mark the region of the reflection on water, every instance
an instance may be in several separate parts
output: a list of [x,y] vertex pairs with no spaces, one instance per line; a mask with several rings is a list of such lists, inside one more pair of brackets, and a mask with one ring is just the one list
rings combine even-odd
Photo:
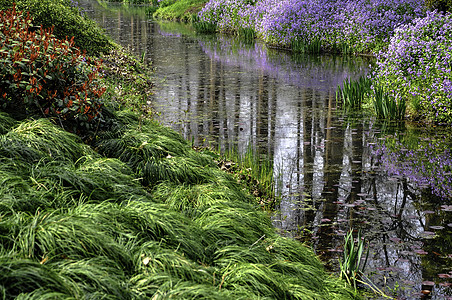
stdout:
[[[282,234],[309,241],[320,256],[331,262],[330,267],[337,270],[337,258],[341,252],[344,234],[351,228],[362,229],[370,243],[371,251],[367,274],[379,287],[404,299],[419,299],[428,294],[434,299],[451,298],[450,279],[452,275],[451,238],[452,217],[450,197],[441,199],[424,190],[407,177],[388,173],[375,149],[387,130],[372,120],[364,118],[348,118],[342,114],[335,100],[335,89],[346,77],[355,77],[366,72],[370,60],[355,57],[311,56],[292,56],[287,53],[267,49],[259,43],[248,45],[227,37],[196,36],[190,28],[179,24],[151,22],[142,17],[116,9],[104,10],[91,1],[84,4],[88,14],[103,26],[112,37],[140,55],[145,52],[156,68],[155,80],[157,88],[152,101],[162,123],[171,126],[196,145],[210,145],[226,150],[234,149],[241,153],[254,149],[266,154],[273,160],[276,189],[282,200],[274,219],[275,224]],[[442,140],[451,135],[450,131],[436,138]],[[431,134],[417,130],[414,137]],[[397,127],[397,133],[408,134],[406,129]]]

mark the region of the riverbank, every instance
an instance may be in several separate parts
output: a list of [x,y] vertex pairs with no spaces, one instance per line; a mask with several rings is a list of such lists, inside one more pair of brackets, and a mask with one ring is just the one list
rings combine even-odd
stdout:
[[[447,4],[432,8],[432,3],[408,0],[398,1],[282,1],[233,1],[211,0],[199,11],[199,3],[195,7],[178,0],[173,4],[167,3],[153,14],[156,18],[179,19],[175,16],[185,15],[179,20],[190,20],[199,32],[221,32],[239,35],[249,40],[256,38],[263,40],[268,46],[306,53],[332,53],[370,55],[376,56],[376,62],[369,76],[372,81],[372,89],[368,93],[368,106],[375,107],[375,114],[380,118],[394,119],[405,118],[431,124],[452,124],[451,54],[450,39],[452,30],[450,13],[444,13],[433,9],[449,10]],[[183,13],[174,14],[176,5],[178,11]],[[388,112],[381,114],[382,109]]]
[[[181,136],[146,117],[142,109],[147,103],[149,67],[138,59],[114,51],[102,65],[97,59],[87,56],[75,48],[76,39],[61,40],[41,28],[30,29],[31,18],[12,10],[2,14],[1,30],[6,38],[2,45],[1,102],[3,110],[0,114],[1,215],[0,222],[0,288],[5,298],[23,297],[140,299],[173,297],[182,298],[229,299],[277,298],[298,299],[352,299],[357,297],[341,280],[328,274],[311,249],[295,241],[277,235],[268,215],[261,210],[252,196],[232,177],[219,169],[210,156],[194,151]],[[68,2],[61,1],[58,5],[65,8]],[[19,53],[15,47],[19,44],[23,45]]]

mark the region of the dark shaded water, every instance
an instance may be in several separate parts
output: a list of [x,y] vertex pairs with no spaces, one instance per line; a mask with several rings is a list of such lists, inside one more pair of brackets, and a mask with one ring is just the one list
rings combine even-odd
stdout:
[[[113,38],[139,55],[145,54],[155,65],[156,92],[152,101],[162,123],[172,127],[196,145],[208,145],[227,150],[233,149],[242,154],[251,149],[267,155],[273,161],[276,190],[282,201],[273,221],[281,233],[310,243],[333,270],[337,270],[337,259],[341,253],[344,235],[350,228],[361,229],[370,244],[370,258],[366,272],[373,282],[389,295],[403,299],[452,299],[451,283],[452,271],[452,170],[447,166],[451,156],[447,151],[452,146],[450,129],[424,129],[405,124],[384,124],[367,117],[350,117],[342,112],[335,100],[335,89],[346,77],[355,77],[366,72],[370,61],[360,57],[298,56],[267,49],[259,43],[250,45],[228,37],[196,36],[188,26],[172,23],[158,23],[147,20],[139,10],[122,10],[110,5],[106,10],[93,1],[83,3],[87,13],[103,26]],[[410,149],[425,149],[421,154]]]

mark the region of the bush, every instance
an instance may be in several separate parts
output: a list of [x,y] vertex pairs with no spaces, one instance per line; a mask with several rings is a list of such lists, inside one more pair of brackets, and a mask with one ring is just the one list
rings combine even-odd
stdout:
[[[83,16],[80,10],[76,5],[76,1],[66,0],[16,0],[16,7],[18,10],[29,11],[36,25],[43,25],[44,28],[50,28],[54,27],[54,33],[57,38],[62,39],[75,37],[74,45],[85,50],[91,55],[106,52],[113,47],[113,42],[105,35],[103,30],[93,21]],[[9,0],[0,0],[0,9],[10,9],[13,5],[13,1]]]
[[434,12],[428,12],[426,17],[416,19],[412,24],[399,26],[391,40],[388,50],[380,54],[373,75],[376,86],[380,86],[397,100],[406,100],[408,113],[416,117],[420,117],[438,123],[452,123],[452,14],[445,14]]
[[25,117],[37,115],[56,118],[63,125],[73,132],[88,129],[102,120],[102,104],[101,97],[105,90],[98,81],[100,68],[100,62],[93,61],[74,46],[74,38],[61,40],[55,37],[50,29],[32,27],[32,19],[29,15],[18,11],[14,8],[0,12],[0,105],[6,110]]

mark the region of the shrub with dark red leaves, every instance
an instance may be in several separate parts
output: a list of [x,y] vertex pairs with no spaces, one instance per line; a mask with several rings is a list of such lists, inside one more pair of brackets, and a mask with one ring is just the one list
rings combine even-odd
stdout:
[[101,62],[93,60],[74,46],[74,38],[61,40],[54,37],[51,29],[44,29],[43,27],[33,26],[31,16],[27,13],[18,11],[14,8],[0,12],[0,104],[3,109],[27,117],[39,115],[54,118],[68,130],[76,132],[85,131],[93,128],[102,122],[102,101],[101,97],[106,89],[99,82]]

